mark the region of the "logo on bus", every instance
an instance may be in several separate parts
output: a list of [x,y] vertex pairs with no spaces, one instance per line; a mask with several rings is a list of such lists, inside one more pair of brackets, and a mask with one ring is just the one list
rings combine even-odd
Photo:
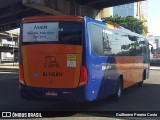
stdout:
[[44,67],[47,68],[59,68],[59,64],[58,64],[55,56],[45,56],[45,60]]

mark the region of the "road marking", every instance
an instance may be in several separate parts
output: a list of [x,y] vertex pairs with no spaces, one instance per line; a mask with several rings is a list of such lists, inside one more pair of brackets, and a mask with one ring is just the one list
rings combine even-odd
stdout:
[[16,75],[15,73],[13,77],[13,74],[9,75],[0,75],[0,81],[12,79],[16,79],[14,78],[18,79],[18,74]]

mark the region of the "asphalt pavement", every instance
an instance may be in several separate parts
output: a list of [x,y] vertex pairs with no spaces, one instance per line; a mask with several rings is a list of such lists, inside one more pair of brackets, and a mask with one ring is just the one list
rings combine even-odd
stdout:
[[[35,111],[42,113],[45,111],[51,113],[51,118],[55,118],[62,114],[62,116],[65,116],[71,119],[70,117],[81,117],[82,115],[82,119],[86,118],[87,117],[91,117],[90,120],[96,118],[98,120],[106,118],[106,116],[108,120],[107,114],[109,114],[109,112],[116,112],[116,114],[112,113],[114,117],[118,112],[119,116],[124,110],[124,113],[143,113],[141,112],[152,114],[150,113],[155,113],[160,114],[155,111],[160,111],[160,101],[159,103],[160,97],[160,93],[159,95],[160,88],[160,84],[159,77],[160,79],[159,71],[154,70],[150,70],[150,77],[149,79],[144,81],[144,84],[142,88],[137,87],[137,85],[134,86],[124,90],[123,93],[122,98],[117,102],[108,97],[108,98],[101,100],[92,102],[80,103],[64,103],[45,101],[29,101],[22,99],[21,98],[19,93],[18,74],[19,73],[1,73],[0,76],[0,111],[17,111],[22,112],[27,111],[32,112],[30,111],[37,112]],[[126,119],[133,119],[133,117],[126,117],[128,118],[123,118]],[[143,116],[142,120],[145,118]],[[101,118],[97,118],[98,117],[102,117]],[[122,117],[118,117],[118,119],[120,118]],[[144,119],[148,119],[150,118],[146,118]],[[60,118],[63,119],[64,117]]]
[[[160,67],[152,66],[149,68],[151,69],[150,76],[149,80],[146,80],[144,84],[143,89],[141,88],[137,88],[137,86],[134,86],[124,91],[124,93],[122,97],[119,102],[116,102],[109,99],[108,98],[106,99],[90,103],[75,104],[69,103],[71,104],[54,103],[50,102],[46,102],[28,101],[21,99],[18,91],[18,72],[19,68],[18,65],[10,63],[11,64],[6,64],[0,65],[0,70],[10,70],[14,69],[17,73],[1,73],[0,88],[1,88],[0,93],[0,109],[4,111],[52,111],[53,114],[53,110],[61,111],[61,110],[65,111],[69,110],[74,111],[85,111],[85,112],[80,113],[76,113],[73,115],[68,115],[67,119],[75,119],[73,118],[74,116],[76,120],[78,119],[82,119],[89,120],[94,119],[98,120],[105,119],[121,119],[121,117],[115,118],[105,118],[105,113],[101,113],[97,112],[97,111],[105,111],[103,112],[109,111],[146,111],[159,111],[159,102],[160,98],[158,90],[159,91],[160,90],[159,83],[159,73]],[[88,111],[96,111],[96,112],[97,113],[92,114],[86,111]],[[132,118],[128,117],[123,119],[133,119],[133,116]],[[65,119],[63,118],[65,117],[61,117],[57,119]],[[52,117],[51,119],[55,118],[56,119],[58,118],[56,117]],[[104,117],[100,117],[100,116],[104,116]]]

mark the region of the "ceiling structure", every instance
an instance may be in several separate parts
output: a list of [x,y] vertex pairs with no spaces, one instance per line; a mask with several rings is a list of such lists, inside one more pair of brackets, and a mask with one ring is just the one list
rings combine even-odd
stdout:
[[78,3],[84,5],[92,7],[97,9],[101,9],[107,7],[111,7],[120,5],[125,4],[134,3],[132,2],[146,1],[144,0],[76,0]]
[[[36,9],[30,6],[25,5],[24,2],[28,0],[1,0],[0,3],[0,31],[4,31],[16,28],[20,26],[20,22],[22,18],[30,16],[39,15],[43,15],[50,14],[49,12],[47,13],[46,11],[42,11],[38,9]],[[76,3],[76,5],[86,6],[91,7],[95,9],[102,9],[102,8],[114,6],[123,4],[132,3],[130,2],[145,1],[143,0],[60,0],[63,1],[72,2]],[[29,1],[43,2],[47,3],[47,1],[52,2],[49,0],[31,0]],[[57,0],[53,0],[55,1]],[[62,10],[61,12],[63,12]]]

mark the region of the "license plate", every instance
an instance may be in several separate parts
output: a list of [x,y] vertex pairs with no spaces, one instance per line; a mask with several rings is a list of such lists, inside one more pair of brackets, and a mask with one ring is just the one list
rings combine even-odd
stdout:
[[57,96],[58,95],[57,92],[53,91],[48,91],[44,94],[47,96]]

